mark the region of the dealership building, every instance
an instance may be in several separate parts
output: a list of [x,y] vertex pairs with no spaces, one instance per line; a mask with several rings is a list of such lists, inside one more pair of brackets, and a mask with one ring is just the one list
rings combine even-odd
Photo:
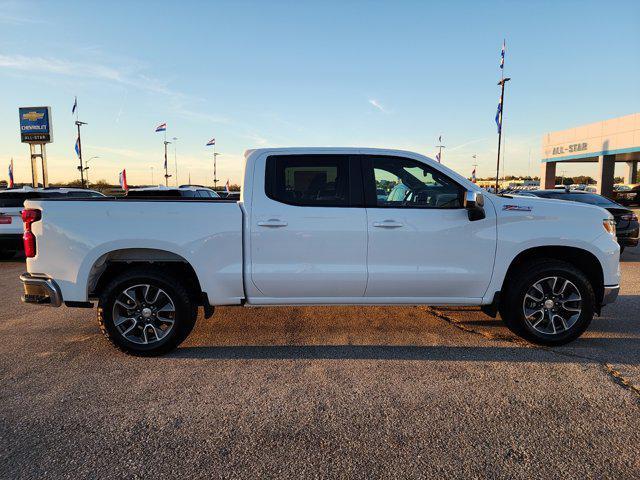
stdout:
[[624,183],[638,183],[638,164],[640,160],[640,113],[634,114],[559,131],[547,133],[542,139],[542,159],[541,188],[554,188],[558,163],[597,163],[597,192],[608,197],[613,193],[615,164],[620,162],[624,163]]

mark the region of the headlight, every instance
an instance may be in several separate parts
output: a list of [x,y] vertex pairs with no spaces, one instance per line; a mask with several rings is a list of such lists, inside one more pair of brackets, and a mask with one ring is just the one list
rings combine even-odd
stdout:
[[603,226],[605,230],[613,236],[617,235],[616,234],[616,224],[614,220],[612,219],[607,219],[603,220]]

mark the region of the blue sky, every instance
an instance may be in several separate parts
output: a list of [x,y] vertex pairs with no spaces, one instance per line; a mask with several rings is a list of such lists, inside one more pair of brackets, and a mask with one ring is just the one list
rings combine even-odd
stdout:
[[[494,118],[498,97],[499,53],[503,37],[507,39],[506,74],[514,78],[507,88],[504,125],[507,173],[539,175],[540,139],[543,133],[639,111],[640,41],[639,2],[508,2],[336,1],[308,2],[271,0],[218,2],[30,1],[0,2],[0,162],[7,164],[13,156],[18,181],[29,180],[28,147],[19,142],[17,111],[18,106],[51,105],[55,140],[48,148],[50,177],[54,181],[76,179],[75,134],[71,111],[74,95],[78,96],[80,119],[90,124],[83,129],[83,157],[100,156],[89,164],[91,180],[104,179],[116,183],[118,171],[126,167],[130,183],[150,183],[153,165],[157,184],[162,166],[162,136],[153,132],[157,123],[168,122],[168,137],[176,137],[180,183],[186,182],[189,171],[193,183],[212,183],[211,150],[203,145],[213,136],[217,141],[219,179],[239,182],[243,150],[263,146],[368,146],[402,148],[435,156],[438,135],[442,134],[446,146],[443,161],[468,177],[476,153],[479,177],[494,172],[497,139]],[[593,173],[590,166],[568,166],[567,173]]]

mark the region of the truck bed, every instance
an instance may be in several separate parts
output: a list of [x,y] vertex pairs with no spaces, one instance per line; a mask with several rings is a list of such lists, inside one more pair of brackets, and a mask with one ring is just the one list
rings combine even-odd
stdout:
[[162,261],[186,261],[192,266],[200,280],[202,289],[214,304],[239,304],[243,298],[242,271],[242,230],[243,214],[238,201],[221,199],[151,199],[106,197],[87,199],[47,199],[26,201],[24,207],[42,210],[42,219],[32,225],[36,237],[37,255],[27,259],[28,271],[34,274],[44,272],[57,279],[64,301],[87,302],[92,288],[92,279],[108,261],[137,261],[161,254]]

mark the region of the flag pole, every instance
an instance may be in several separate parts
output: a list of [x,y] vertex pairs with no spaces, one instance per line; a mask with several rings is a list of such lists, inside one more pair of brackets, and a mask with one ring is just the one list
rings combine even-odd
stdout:
[[512,80],[509,78],[504,78],[504,76],[498,84],[501,88],[500,107],[499,129],[498,136],[498,144],[497,161],[496,174],[495,193],[497,193],[499,188],[499,182],[500,160],[501,149],[502,139],[502,133],[503,127],[502,123],[504,108],[504,103],[505,85],[507,81]]
[[498,141],[497,162],[496,169],[495,192],[497,194],[499,190],[500,157],[502,141],[502,124],[504,108],[505,83],[511,79],[504,77],[504,61],[506,46],[506,42],[504,39],[501,54],[500,71],[501,69],[501,79],[498,83],[501,88],[501,93],[497,120],[498,128]]

